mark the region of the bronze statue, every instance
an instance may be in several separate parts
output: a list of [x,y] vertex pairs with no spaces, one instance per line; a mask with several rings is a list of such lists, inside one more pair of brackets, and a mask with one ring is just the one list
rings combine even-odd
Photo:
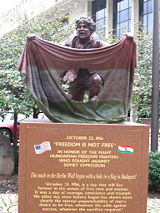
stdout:
[[[95,24],[92,19],[81,17],[76,23],[77,35],[72,38],[65,41],[64,45],[53,43],[39,38],[33,35],[28,37],[26,44],[18,63],[18,68],[24,75],[26,84],[42,111],[46,114],[48,118],[54,122],[77,123],[111,123],[125,120],[128,114],[128,106],[131,95],[134,73],[134,69],[136,65],[136,45],[132,36],[126,35],[119,41],[116,43],[111,45],[107,45],[103,42],[94,39],[92,34],[95,30]],[[62,86],[64,86],[62,82],[69,85],[69,95],[65,93]],[[84,100],[85,91],[89,92],[89,101]]]
[[[74,68],[69,70],[62,75],[62,81],[65,83],[69,84],[69,94],[71,95],[71,99],[75,101],[83,101],[85,93],[88,89],[89,93],[89,100],[94,101],[97,97],[100,91],[103,84],[103,79],[99,74],[94,71],[93,71],[75,66]],[[80,17],[76,22],[76,27],[77,35],[71,39],[69,39],[63,44],[66,46],[73,47],[71,48],[85,49],[89,49],[98,48],[102,47],[107,46],[104,42],[97,40],[96,40],[92,37],[92,33],[96,30],[96,25],[92,19],[88,17]]]

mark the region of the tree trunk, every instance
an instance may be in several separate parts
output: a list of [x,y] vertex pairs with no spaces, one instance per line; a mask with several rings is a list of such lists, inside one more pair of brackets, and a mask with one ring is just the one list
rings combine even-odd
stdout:
[[17,120],[17,116],[18,118],[17,113],[14,112],[14,121],[13,134],[13,147],[14,151],[17,151],[18,150],[17,141],[17,122],[18,124]]
[[40,109],[33,108],[33,118],[38,118],[39,110]]
[[131,104],[130,118],[130,122],[137,122],[138,120],[138,106],[134,106]]

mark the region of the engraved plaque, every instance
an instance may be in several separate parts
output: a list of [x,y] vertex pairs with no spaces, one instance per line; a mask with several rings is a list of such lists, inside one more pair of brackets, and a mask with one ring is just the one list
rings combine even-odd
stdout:
[[20,124],[20,150],[19,173],[19,213],[46,213],[50,212],[67,213],[77,212],[82,213],[109,213],[107,212],[116,213],[146,213],[148,177],[148,143],[149,127],[145,125],[135,124],[102,124],[98,125],[94,124],[58,124],[36,120],[30,120]]

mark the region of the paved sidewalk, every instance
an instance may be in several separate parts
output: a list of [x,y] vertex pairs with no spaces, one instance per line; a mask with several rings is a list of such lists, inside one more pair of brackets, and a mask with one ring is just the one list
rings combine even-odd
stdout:
[[160,199],[154,198],[155,199],[151,198],[148,198],[147,205],[147,213],[160,213]]
[[[18,195],[16,194],[0,194],[0,213],[18,213]],[[147,205],[147,213],[160,213],[160,199],[156,198],[148,198]]]
[[18,195],[16,194],[0,194],[0,213],[18,213]]

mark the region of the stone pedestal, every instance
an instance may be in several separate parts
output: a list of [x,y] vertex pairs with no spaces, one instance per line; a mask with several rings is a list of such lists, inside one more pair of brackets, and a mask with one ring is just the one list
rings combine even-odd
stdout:
[[20,151],[19,174],[19,213],[57,213],[89,213],[106,213],[110,212],[115,213],[146,213],[148,177],[148,143],[149,127],[145,125],[125,123],[120,125],[116,124],[102,124],[98,125],[94,124],[57,124],[49,122],[45,122],[40,120],[30,120],[20,124]]
[[14,171],[15,163],[14,151],[11,144],[10,139],[3,135],[0,135],[0,175],[12,175]]

